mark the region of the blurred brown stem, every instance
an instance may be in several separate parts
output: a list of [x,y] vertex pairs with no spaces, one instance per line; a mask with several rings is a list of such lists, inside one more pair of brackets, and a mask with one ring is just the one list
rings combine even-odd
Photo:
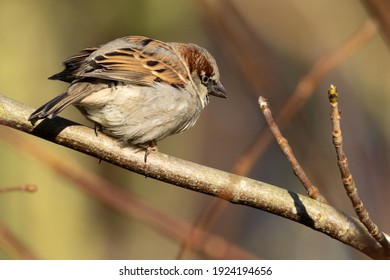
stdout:
[[362,1],[366,6],[371,14],[372,14],[373,18],[377,19],[380,25],[382,33],[384,36],[386,40],[388,46],[389,46],[390,40],[390,3],[389,1],[377,0],[365,0],[363,1]]
[[13,257],[16,259],[22,259],[29,260],[38,259],[38,257],[24,244],[0,221],[0,246],[1,248],[5,248],[8,253]]
[[32,184],[27,184],[25,185],[12,187],[8,187],[0,188],[0,194],[2,193],[19,192],[27,192],[32,193],[37,191],[38,189],[36,185]]

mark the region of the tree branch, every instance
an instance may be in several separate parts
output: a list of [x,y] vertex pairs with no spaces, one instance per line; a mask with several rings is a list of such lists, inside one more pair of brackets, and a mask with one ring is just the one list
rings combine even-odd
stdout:
[[124,145],[106,135],[102,134],[96,137],[94,130],[62,118],[58,117],[51,120],[44,120],[34,127],[26,120],[33,109],[27,106],[0,95],[0,124],[5,125],[95,157],[131,171],[184,188],[214,196],[230,201],[231,203],[244,205],[263,210],[300,223],[351,246],[373,258],[390,258],[375,240],[358,221],[329,206],[316,201],[304,196],[258,181],[182,160],[161,153],[153,152],[148,157],[148,163],[144,163],[144,150],[138,147]]

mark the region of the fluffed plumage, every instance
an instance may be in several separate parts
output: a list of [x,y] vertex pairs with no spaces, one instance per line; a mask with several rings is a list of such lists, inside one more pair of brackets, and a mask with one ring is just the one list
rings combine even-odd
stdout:
[[65,70],[48,78],[54,80],[59,80],[70,83],[67,91],[51,100],[33,112],[29,119],[34,125],[39,119],[52,118],[71,104],[77,107],[85,117],[101,127],[103,131],[115,137],[133,144],[154,143],[172,134],[178,133],[193,126],[198,118],[201,111],[207,104],[210,95],[226,98],[225,90],[220,82],[218,67],[214,59],[208,51],[194,44],[168,43],[140,36],[130,36],[114,40],[97,48],[88,48],[64,61]]

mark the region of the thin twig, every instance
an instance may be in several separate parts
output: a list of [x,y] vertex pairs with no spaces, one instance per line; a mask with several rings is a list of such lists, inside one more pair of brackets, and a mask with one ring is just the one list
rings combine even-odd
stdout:
[[35,128],[27,120],[33,109],[27,106],[0,95],[0,125],[5,125],[95,157],[131,171],[184,188],[225,199],[232,203],[243,205],[269,212],[302,224],[327,235],[351,246],[373,258],[390,258],[390,254],[387,254],[371,235],[370,236],[360,222],[325,204],[287,190],[262,182],[218,170],[179,159],[155,151],[149,155],[147,165],[144,161],[144,154],[138,147],[121,145],[117,140],[103,134],[96,137],[94,130],[59,117],[41,122]]
[[313,185],[308,177],[302,168],[294,155],[292,150],[287,141],[283,136],[272,116],[271,110],[269,108],[268,103],[264,97],[260,96],[258,101],[260,109],[262,112],[267,122],[268,126],[273,134],[280,148],[285,155],[293,169],[294,173],[302,183],[310,197],[323,203],[327,203],[326,199],[322,195],[318,189],[318,188]]
[[359,219],[373,237],[390,253],[390,244],[382,232],[378,228],[378,226],[370,219],[369,214],[358,194],[357,186],[353,178],[348,165],[348,161],[343,149],[343,143],[342,132],[340,123],[341,117],[338,106],[338,100],[339,94],[335,86],[331,85],[328,91],[328,95],[331,107],[332,137],[337,156],[337,161],[345,190]]
[[18,192],[27,192],[32,193],[37,191],[38,189],[38,187],[36,185],[32,184],[26,184],[26,185],[10,187],[0,188],[0,195],[1,193]]

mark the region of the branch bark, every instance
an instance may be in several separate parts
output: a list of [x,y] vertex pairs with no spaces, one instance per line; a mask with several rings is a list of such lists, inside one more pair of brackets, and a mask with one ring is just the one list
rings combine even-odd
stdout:
[[27,120],[33,109],[25,105],[8,98],[0,93],[0,124],[25,132],[58,144],[84,153],[134,172],[184,188],[221,198],[236,204],[244,205],[259,209],[300,223],[351,246],[374,259],[389,259],[382,247],[376,242],[358,220],[347,215],[327,205],[306,197],[269,184],[182,160],[157,152],[151,153],[148,157],[148,163],[144,163],[144,150],[139,147],[124,145],[108,136],[101,134],[96,137],[94,130],[65,119],[58,117],[51,120],[44,120],[34,127]]

